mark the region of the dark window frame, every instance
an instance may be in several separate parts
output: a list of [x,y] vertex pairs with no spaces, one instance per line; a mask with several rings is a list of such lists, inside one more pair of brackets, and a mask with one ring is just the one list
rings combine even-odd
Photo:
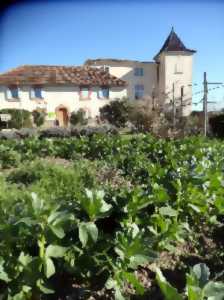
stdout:
[[135,98],[136,100],[141,99],[144,97],[144,93],[145,89],[143,84],[136,84],[134,88],[135,92]]
[[[42,90],[42,86],[34,86],[32,87],[33,93],[33,98],[38,99],[43,99]],[[40,92],[40,96],[39,97],[36,93],[36,91],[38,88]]]
[[134,70],[134,76],[140,76],[140,77],[144,76],[144,68],[142,67],[135,67]]
[[[9,99],[19,99],[19,90],[18,86],[14,85],[10,85],[12,86],[8,86],[8,90],[10,91],[10,95]],[[13,90],[15,91],[16,89],[16,95],[14,95]]]

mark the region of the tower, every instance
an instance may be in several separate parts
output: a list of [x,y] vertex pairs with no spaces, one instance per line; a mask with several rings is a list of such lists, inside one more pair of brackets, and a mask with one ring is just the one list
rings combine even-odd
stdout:
[[190,115],[192,108],[192,77],[193,55],[196,51],[185,47],[183,43],[177,35],[172,27],[171,31],[165,42],[160,50],[154,58],[157,64],[157,92],[159,101],[164,108],[170,109],[171,105],[170,104],[174,98],[175,105],[177,109],[177,113],[181,114],[184,116]]

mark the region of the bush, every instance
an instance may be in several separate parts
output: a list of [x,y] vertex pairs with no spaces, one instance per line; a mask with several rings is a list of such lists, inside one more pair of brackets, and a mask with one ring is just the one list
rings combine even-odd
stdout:
[[182,130],[183,136],[198,135],[203,133],[203,121],[199,114],[192,113],[190,116],[182,118],[179,124],[180,129]]
[[9,130],[11,131],[4,131],[0,132],[0,140],[7,140],[20,139],[20,137],[17,132],[18,131]]
[[131,123],[133,124],[138,132],[150,132],[157,136],[167,137],[167,132],[170,125],[166,116],[162,113],[161,109],[157,107],[153,110],[152,109],[151,101],[149,99],[148,101],[144,100],[145,101],[138,101],[133,104],[130,110],[129,118]]
[[39,127],[44,124],[45,120],[46,113],[42,110],[35,110],[32,112],[33,118],[33,120],[36,126]]
[[105,120],[114,125],[118,127],[124,127],[129,118],[129,114],[130,104],[127,99],[123,99],[125,100],[117,100],[113,101],[101,108],[100,109],[100,116],[102,120]]
[[152,114],[148,112],[143,110],[133,109],[133,112],[131,113],[130,120],[135,127],[139,132],[148,132],[152,130],[152,126],[153,118]]
[[71,113],[70,119],[70,123],[73,125],[79,125],[77,124],[83,125],[87,124],[87,120],[85,116],[85,111],[82,109],[77,110],[79,111],[75,111]]
[[[31,114],[29,111],[22,109],[2,109],[1,111],[0,109],[0,114],[9,114],[11,115],[11,119],[8,123],[8,128],[14,128],[19,129],[25,127],[30,128],[28,127],[32,127]],[[6,128],[7,126],[6,122],[4,122],[0,121],[0,128]]]
[[21,159],[21,158],[20,154],[16,151],[13,150],[6,146],[2,145],[0,145],[0,168],[5,169],[11,167],[16,167],[19,163]]
[[23,139],[24,138],[29,138],[37,136],[38,134],[37,130],[34,128],[23,128],[21,129],[16,131],[17,138],[18,137]]
[[82,136],[87,136],[87,137],[91,136],[95,134],[117,134],[119,133],[116,127],[112,125],[106,124],[105,124],[101,126],[94,126],[96,127],[91,126],[75,127],[71,128],[71,136],[79,137]]
[[41,172],[43,172],[45,165],[39,161],[35,161],[33,162],[32,162],[28,165],[26,164],[22,166],[18,169],[12,170],[6,178],[8,182],[18,184],[28,185],[33,183],[41,179]]
[[210,117],[209,122],[211,129],[213,135],[217,137],[222,138],[224,137],[224,113]]
[[53,127],[45,129],[40,132],[40,138],[53,138],[51,137],[61,138],[70,137],[71,133],[70,135],[70,130],[66,128],[58,127]]

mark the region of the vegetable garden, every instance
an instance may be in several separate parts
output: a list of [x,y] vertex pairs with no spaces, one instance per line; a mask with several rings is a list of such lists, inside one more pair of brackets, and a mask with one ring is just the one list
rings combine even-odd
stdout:
[[223,257],[224,199],[224,142],[196,137],[179,140],[160,140],[144,134],[129,136],[96,134],[90,137],[55,139],[32,139],[1,141],[0,149],[0,299],[17,300],[113,299],[194,300],[224,300],[224,261]]

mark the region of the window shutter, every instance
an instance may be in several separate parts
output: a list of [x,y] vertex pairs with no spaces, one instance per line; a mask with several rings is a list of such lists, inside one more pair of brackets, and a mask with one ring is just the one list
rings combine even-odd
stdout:
[[109,98],[109,88],[103,88],[102,90],[103,98],[107,98],[105,99]]
[[90,99],[91,97],[91,93],[92,93],[91,89],[90,89],[87,87],[80,87],[80,99],[86,100],[84,99]]
[[88,99],[91,99],[92,91],[91,87],[89,87],[88,90]]
[[31,98],[35,98],[35,94],[33,86],[30,91],[30,94]]
[[98,90],[98,98],[101,99],[103,98],[103,92],[101,88]]
[[11,92],[9,87],[7,87],[6,92],[6,97],[7,99],[11,99],[12,97],[11,96]]

